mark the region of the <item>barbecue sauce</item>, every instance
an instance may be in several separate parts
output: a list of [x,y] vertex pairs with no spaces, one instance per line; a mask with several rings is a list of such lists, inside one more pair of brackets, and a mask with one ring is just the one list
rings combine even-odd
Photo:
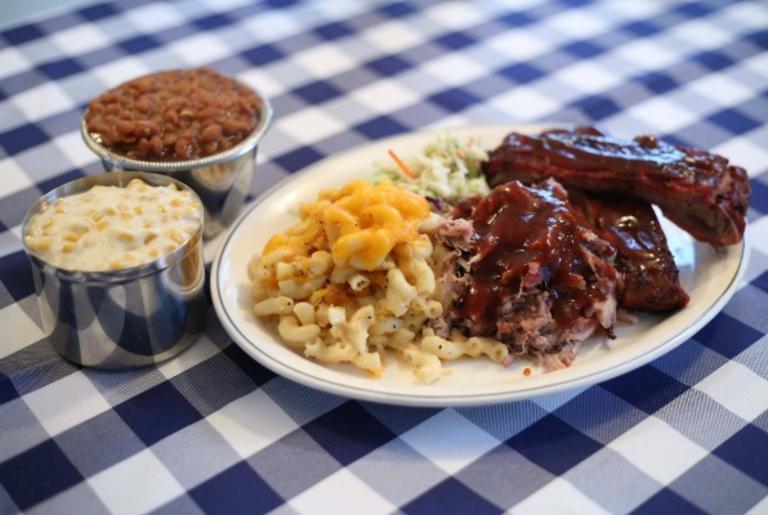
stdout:
[[[459,303],[460,314],[472,320],[477,334],[494,334],[499,313],[506,302],[530,288],[537,286],[549,292],[552,302],[552,315],[560,329],[567,328],[586,315],[586,310],[596,302],[606,299],[598,286],[595,273],[587,262],[585,221],[580,213],[572,208],[567,200],[567,195],[560,185],[552,181],[529,187],[524,186],[517,180],[497,187],[474,208],[471,218],[477,234],[470,273],[471,281],[468,293]],[[597,266],[600,275],[615,279],[616,271],[603,259],[613,255],[615,251],[605,244]]]

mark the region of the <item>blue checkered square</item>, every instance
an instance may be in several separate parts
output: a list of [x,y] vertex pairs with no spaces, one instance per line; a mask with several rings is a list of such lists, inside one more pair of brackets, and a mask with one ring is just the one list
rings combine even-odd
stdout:
[[283,54],[279,49],[272,45],[268,44],[263,44],[241,53],[240,56],[249,62],[253,66],[263,66],[283,58]]
[[14,155],[22,152],[28,149],[41,144],[48,140],[48,136],[34,124],[28,124],[16,128],[9,131],[0,133],[0,146],[5,150],[8,155]]
[[164,382],[118,405],[114,409],[143,442],[148,446],[185,427],[202,418],[200,414],[170,382]]
[[82,72],[84,68],[76,59],[68,58],[62,59],[42,64],[37,68],[47,76],[55,80],[61,79]]
[[665,514],[694,515],[705,515],[706,513],[670,489],[664,488],[637,508],[632,511],[632,515],[648,515]]
[[768,434],[763,430],[749,423],[741,430],[735,434],[714,451],[716,455],[753,478],[768,486],[768,466],[765,465],[768,458]]
[[124,40],[117,45],[128,54],[136,54],[156,48],[162,44],[159,41],[149,36],[141,35],[136,37]]
[[383,76],[391,76],[413,67],[413,65],[397,55],[390,55],[375,59],[365,64],[365,66]]
[[12,45],[20,45],[40,38],[44,36],[44,33],[34,24],[29,24],[2,31],[2,35],[3,39]]
[[331,41],[343,38],[350,35],[354,34],[354,30],[347,26],[344,22],[336,22],[328,23],[315,28],[314,33],[327,40]]
[[249,513],[266,513],[282,503],[281,497],[246,463],[241,462],[191,490],[190,495],[205,513],[216,514]]
[[694,337],[697,341],[727,357],[732,358],[747,348],[763,335],[752,327],[725,313],[721,313],[716,317],[699,332]]
[[303,86],[293,91],[293,94],[299,97],[309,104],[318,104],[329,100],[339,96],[343,93],[336,87],[325,81],[316,81]]
[[661,372],[652,366],[645,366],[619,377],[605,382],[600,386],[647,413],[652,414],[669,403],[687,390],[686,386],[675,379]]
[[394,438],[396,436],[356,402],[350,401],[330,411],[305,425],[303,430],[320,444],[327,452],[343,465],[348,465]]
[[[562,474],[601,448],[600,444],[553,415],[547,415],[508,440],[506,444],[521,454],[537,465],[556,475]],[[561,451],[555,453],[550,452],[550,442],[558,442]]]
[[[0,481],[17,506],[24,510],[83,480],[82,476],[71,463],[53,440],[48,440],[0,464]],[[47,472],[43,475],[39,474],[42,470]]]
[[431,489],[425,494],[403,507],[402,511],[407,514],[418,515],[426,515],[436,513],[448,515],[455,514],[466,514],[489,515],[502,513],[501,509],[484,499],[479,495],[455,479],[450,478]]

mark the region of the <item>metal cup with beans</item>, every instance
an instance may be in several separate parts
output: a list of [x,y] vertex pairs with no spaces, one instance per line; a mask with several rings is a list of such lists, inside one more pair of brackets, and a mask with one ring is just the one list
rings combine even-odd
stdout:
[[105,171],[134,170],[167,174],[191,187],[199,195],[205,209],[204,237],[208,240],[226,229],[236,218],[252,183],[258,144],[268,128],[272,115],[272,108],[268,100],[256,90],[209,68],[194,68],[158,72],[128,81],[106,92],[91,102],[82,119],[81,132],[86,145],[101,158]]

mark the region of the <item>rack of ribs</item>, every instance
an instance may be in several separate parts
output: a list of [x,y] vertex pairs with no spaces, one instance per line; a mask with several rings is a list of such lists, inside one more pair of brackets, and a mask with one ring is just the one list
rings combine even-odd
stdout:
[[553,177],[567,188],[574,187],[590,191],[629,195],[658,205],[666,216],[697,239],[718,247],[738,243],[743,235],[750,190],[749,180],[744,169],[730,164],[727,158],[701,150],[665,143],[651,136],[640,136],[630,141],[619,140],[604,135],[596,129],[587,127],[570,130],[555,129],[545,131],[538,135],[510,133],[500,146],[490,153],[489,160],[482,166],[491,186],[517,179],[529,183]]

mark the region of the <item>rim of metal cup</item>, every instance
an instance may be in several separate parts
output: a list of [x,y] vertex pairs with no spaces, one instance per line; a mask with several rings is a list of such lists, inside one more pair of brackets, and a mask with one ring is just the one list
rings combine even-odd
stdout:
[[125,187],[133,178],[141,179],[153,186],[166,186],[173,184],[182,190],[190,192],[202,208],[202,202],[194,190],[182,182],[166,175],[141,171],[115,171],[84,177],[70,181],[48,192],[37,200],[28,210],[22,222],[22,242],[24,251],[40,269],[65,281],[81,283],[122,283],[157,273],[175,264],[187,255],[202,238],[204,223],[204,209],[200,210],[200,216],[195,233],[171,252],[141,265],[116,270],[88,271],[65,269],[52,264],[30,249],[26,243],[29,222],[32,216],[40,212],[44,204],[52,204],[56,199],[84,192],[97,185]]
[[239,84],[253,92],[258,98],[261,104],[256,127],[245,139],[236,145],[222,152],[196,159],[180,161],[148,161],[135,159],[113,152],[100,144],[91,134],[88,130],[86,120],[88,108],[84,113],[81,119],[81,135],[88,148],[104,160],[116,165],[125,170],[137,170],[153,172],[173,172],[216,165],[233,160],[253,150],[258,144],[270,126],[273,115],[273,108],[268,99],[257,89],[240,81],[235,81]]

